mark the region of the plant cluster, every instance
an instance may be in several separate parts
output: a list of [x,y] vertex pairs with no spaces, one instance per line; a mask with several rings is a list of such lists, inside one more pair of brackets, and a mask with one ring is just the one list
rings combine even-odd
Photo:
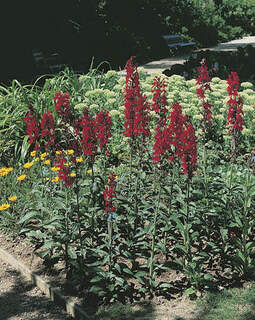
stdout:
[[[210,77],[205,59],[199,65],[197,79],[186,81],[181,76],[147,78],[130,57],[126,65],[126,79],[118,79],[115,72],[109,72],[101,78],[98,74],[47,80],[45,86],[49,92],[45,98],[45,90],[30,93],[23,117],[26,136],[23,141],[21,156],[10,166],[2,166],[0,170],[1,201],[0,206],[0,228],[10,232],[23,235],[35,244],[38,254],[50,266],[58,265],[69,280],[101,302],[133,300],[149,295],[160,294],[170,295],[176,292],[177,282],[167,278],[173,273],[180,273],[182,285],[186,293],[200,295],[203,290],[232,282],[236,279],[247,279],[251,277],[255,262],[254,217],[253,207],[255,198],[253,108],[249,104],[254,96],[251,83],[239,83],[238,75],[233,71],[226,81]],[[7,94],[1,101],[11,98]]]

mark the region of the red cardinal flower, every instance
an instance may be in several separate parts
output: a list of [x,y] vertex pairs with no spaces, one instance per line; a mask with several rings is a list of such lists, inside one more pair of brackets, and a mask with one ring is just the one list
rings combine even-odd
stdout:
[[201,86],[197,89],[197,95],[201,100],[202,98],[203,112],[203,117],[201,121],[202,125],[202,128],[203,132],[208,132],[212,123],[212,116],[211,107],[212,107],[206,99],[206,98],[205,94],[207,90],[213,91],[212,90],[210,85],[211,79],[209,75],[208,69],[205,63],[205,59],[202,59],[201,64],[201,66],[197,68],[198,72],[196,83]]
[[184,124],[184,129],[181,135],[181,146],[180,155],[182,163],[183,173],[188,175],[189,178],[192,177],[193,173],[196,169],[197,165],[197,140],[195,135],[195,131],[191,121],[187,118],[186,117]]
[[243,103],[241,98],[237,98],[238,96],[239,79],[237,73],[232,71],[227,80],[228,85],[227,90],[229,95],[229,99],[227,103],[229,106],[227,117],[227,122],[226,124],[229,128],[229,132],[232,136],[232,152],[233,160],[235,159],[236,153],[237,152],[236,148],[238,144],[240,136],[240,134],[243,129],[243,112],[242,107]]
[[167,107],[166,88],[167,86],[165,82],[165,79],[161,79],[160,77],[155,77],[152,84],[152,88],[153,98],[152,97],[153,102],[152,107],[155,112],[159,114],[161,118],[165,118],[165,114],[167,113]]
[[83,117],[81,118],[80,123],[82,130],[82,147],[84,155],[89,156],[91,156],[91,160],[93,160],[96,152],[96,137],[93,119],[91,117],[88,113],[88,109],[84,109],[83,113]]
[[108,183],[105,188],[104,192],[105,208],[105,213],[111,213],[115,211],[116,209],[113,204],[113,199],[116,198],[115,188],[116,184],[116,175],[114,174],[110,174]]
[[66,122],[67,122],[72,118],[71,115],[70,101],[70,96],[68,92],[67,91],[64,95],[60,90],[57,94],[56,92],[54,99],[55,103],[55,107],[59,116]]
[[109,112],[107,111],[100,111],[97,115],[95,121],[94,120],[95,130],[95,135],[97,140],[98,140],[100,149],[103,150],[108,154],[108,151],[106,146],[111,136],[112,119],[109,115]]
[[47,146],[52,146],[54,143],[56,138],[55,133],[55,124],[53,116],[51,112],[46,113],[45,111],[42,116],[41,123],[41,137],[45,139],[46,141],[45,148],[49,147]]
[[29,110],[26,114],[24,121],[25,122],[27,127],[26,132],[29,136],[29,144],[31,144],[35,143],[35,150],[37,150],[39,149],[39,145],[40,129],[39,125],[37,122],[34,111],[32,106],[28,106]]
[[75,179],[75,178],[70,176],[70,171],[69,167],[65,165],[66,161],[66,160],[63,155],[61,158],[57,158],[55,161],[55,165],[58,169],[59,168],[58,174],[59,180],[63,181],[65,186],[65,187],[69,187],[74,183]]
[[124,103],[125,109],[124,114],[125,121],[124,125],[125,129],[124,134],[125,136],[134,138],[140,135],[145,136],[150,136],[150,131],[148,125],[150,119],[148,116],[148,112],[149,108],[144,95],[142,95],[141,90],[139,84],[139,78],[136,65],[134,65],[133,60],[134,57],[131,57],[128,61],[125,68],[126,70],[126,82],[124,98]]

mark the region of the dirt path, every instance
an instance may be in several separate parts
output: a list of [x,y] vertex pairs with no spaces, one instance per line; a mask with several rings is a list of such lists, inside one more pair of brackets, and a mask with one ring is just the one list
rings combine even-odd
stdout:
[[[165,58],[157,61],[153,61],[146,64],[142,66],[149,74],[156,73],[160,73],[167,69],[171,68],[172,65],[177,64],[183,64],[189,57],[192,53],[193,52],[187,53],[189,54]],[[248,36],[250,37],[245,37],[241,39],[233,40],[225,43],[221,43],[216,46],[207,48],[203,48],[197,50],[199,51],[202,50],[223,51],[233,51],[237,50],[238,47],[244,47],[248,45],[251,45],[255,47],[255,36]]]
[[7,264],[0,260],[0,320],[69,320],[73,319],[66,313],[47,298],[43,294],[37,287],[35,287],[28,281],[17,271],[12,268]]

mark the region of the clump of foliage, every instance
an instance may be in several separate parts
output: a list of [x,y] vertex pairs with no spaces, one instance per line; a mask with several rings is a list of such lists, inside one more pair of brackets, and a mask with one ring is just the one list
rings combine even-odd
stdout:
[[[6,89],[1,97],[3,104],[13,108],[14,113],[22,109],[20,133],[9,152],[15,151],[12,163],[3,163],[0,169],[1,202],[0,207],[0,228],[15,235],[21,234],[35,244],[38,253],[48,266],[59,265],[66,278],[99,303],[140,299],[157,294],[170,295],[179,287],[173,280],[167,280],[171,273],[178,272],[182,280],[182,288],[177,289],[187,294],[200,296],[204,290],[217,288],[241,279],[250,279],[255,265],[254,215],[255,183],[254,170],[255,116],[253,83],[241,82],[236,72],[231,72],[225,81],[212,76],[204,58],[198,67],[196,79],[188,80],[176,75],[168,78],[162,75],[148,77],[130,58],[126,65],[126,78],[120,78],[114,70],[104,74],[92,69],[88,75],[62,74],[46,81],[43,87],[23,87],[16,83],[12,89]],[[3,126],[6,141],[14,129]]]

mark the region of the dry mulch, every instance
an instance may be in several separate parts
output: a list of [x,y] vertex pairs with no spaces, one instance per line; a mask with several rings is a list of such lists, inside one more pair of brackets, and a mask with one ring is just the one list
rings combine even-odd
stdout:
[[[0,260],[0,320],[41,320],[45,319],[52,320],[68,320],[72,319],[66,312],[48,299],[39,289],[35,287],[18,272],[4,262]],[[17,259],[23,263],[31,270],[38,273],[45,281],[53,283],[55,288],[57,286],[66,297],[74,298],[78,304],[85,305],[85,302],[75,294],[75,290],[67,291],[65,285],[65,279],[58,273],[53,273],[49,274],[43,264],[43,260],[33,253],[34,248],[32,244],[19,237],[13,239],[0,232],[0,246]],[[170,300],[162,297],[156,297],[144,304],[142,314],[145,316],[138,319],[173,320],[179,319],[186,320],[196,320],[195,302],[190,301],[188,297],[184,296],[177,296]],[[141,303],[130,306],[140,311]],[[101,319],[110,320],[109,316]],[[173,274],[174,279],[177,276]]]

